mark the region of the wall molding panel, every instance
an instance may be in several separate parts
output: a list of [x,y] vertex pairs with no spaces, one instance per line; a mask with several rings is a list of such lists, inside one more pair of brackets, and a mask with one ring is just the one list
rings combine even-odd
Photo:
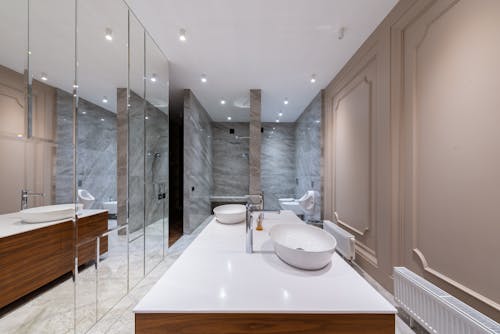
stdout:
[[[493,0],[401,0],[325,89],[325,104],[323,136],[324,160],[324,197],[323,216],[334,221],[356,236],[357,263],[387,289],[392,291],[392,266],[405,266],[494,319],[500,322],[500,268],[488,257],[500,254],[500,244],[497,239],[500,234],[500,213],[495,202],[500,196],[500,135],[492,124],[500,124],[498,87],[500,83],[500,45],[496,32],[500,31],[500,2]],[[370,209],[360,222],[353,220],[338,201],[348,197],[353,210],[366,213],[366,206],[349,198],[354,190],[341,184],[348,176],[338,161],[342,156],[339,146],[349,147],[361,139],[354,137],[338,138],[339,126],[343,132],[350,127],[338,119],[339,112],[360,112],[360,118],[369,124],[370,147],[364,149],[364,162],[369,161],[369,177],[362,182],[370,186],[357,191],[358,197],[369,198]],[[356,103],[346,103],[356,94]],[[369,112],[365,105],[369,94]]]

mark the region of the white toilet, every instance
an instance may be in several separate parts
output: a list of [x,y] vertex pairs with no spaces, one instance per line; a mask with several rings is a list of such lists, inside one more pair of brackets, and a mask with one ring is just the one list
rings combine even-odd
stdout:
[[95,200],[91,193],[84,189],[78,189],[78,202],[83,204],[83,209],[90,209],[92,206]]
[[320,219],[320,196],[318,192],[313,190],[309,190],[299,199],[287,198],[283,198],[279,199],[280,207],[284,210],[289,210],[293,211],[297,215],[304,215],[305,221],[315,221]]

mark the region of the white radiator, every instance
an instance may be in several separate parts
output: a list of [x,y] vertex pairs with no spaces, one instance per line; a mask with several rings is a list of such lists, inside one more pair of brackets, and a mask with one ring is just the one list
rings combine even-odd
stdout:
[[407,312],[410,316],[431,333],[444,334],[464,334],[489,333],[500,334],[500,324],[480,313],[411,271],[404,267],[394,267],[394,296],[396,301],[403,310]]
[[323,229],[329,233],[333,235],[337,242],[336,250],[346,259],[350,261],[354,260],[355,256],[355,240],[354,236],[343,229],[336,224],[327,220],[323,220]]

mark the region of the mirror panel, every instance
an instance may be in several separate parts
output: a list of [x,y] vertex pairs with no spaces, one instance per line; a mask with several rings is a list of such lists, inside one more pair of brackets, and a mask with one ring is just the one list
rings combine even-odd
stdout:
[[168,62],[150,36],[146,33],[145,54],[145,79],[145,133],[146,158],[145,165],[145,195],[146,225],[145,229],[146,273],[150,272],[163,258],[164,252],[168,239],[163,236],[168,232],[168,181],[169,131],[168,104]]
[[0,154],[10,157],[1,163],[0,172],[0,181],[2,185],[2,191],[0,195],[0,214],[6,214],[18,211],[20,207],[20,192],[26,185],[25,170],[27,166],[25,159],[25,152],[27,148],[26,133],[26,107],[25,85],[28,68],[28,59],[27,55],[28,45],[28,1],[9,0],[0,2],[0,41],[2,48],[0,55]]
[[144,151],[144,138],[145,132],[144,105],[145,83],[144,77],[145,65],[145,33],[144,29],[136,17],[129,13],[129,52],[130,56],[129,65],[129,83],[128,100],[127,104],[128,108],[127,116],[128,122],[127,136],[128,182],[128,219],[130,238],[129,249],[130,253],[129,280],[130,278],[129,287],[133,287],[145,276],[144,218],[145,214],[144,187],[144,166],[145,162]]

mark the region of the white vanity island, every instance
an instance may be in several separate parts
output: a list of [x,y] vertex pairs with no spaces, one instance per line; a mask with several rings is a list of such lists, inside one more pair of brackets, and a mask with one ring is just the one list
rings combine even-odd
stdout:
[[302,223],[292,212],[265,213],[264,231],[254,231],[254,254],[245,254],[245,224],[223,225],[213,220],[208,225],[134,309],[136,333],[293,333],[394,333],[396,309],[362,278],[352,267],[336,254],[328,266],[318,271],[306,271],[294,268],[283,262],[275,255],[268,233],[271,226],[282,223]]

